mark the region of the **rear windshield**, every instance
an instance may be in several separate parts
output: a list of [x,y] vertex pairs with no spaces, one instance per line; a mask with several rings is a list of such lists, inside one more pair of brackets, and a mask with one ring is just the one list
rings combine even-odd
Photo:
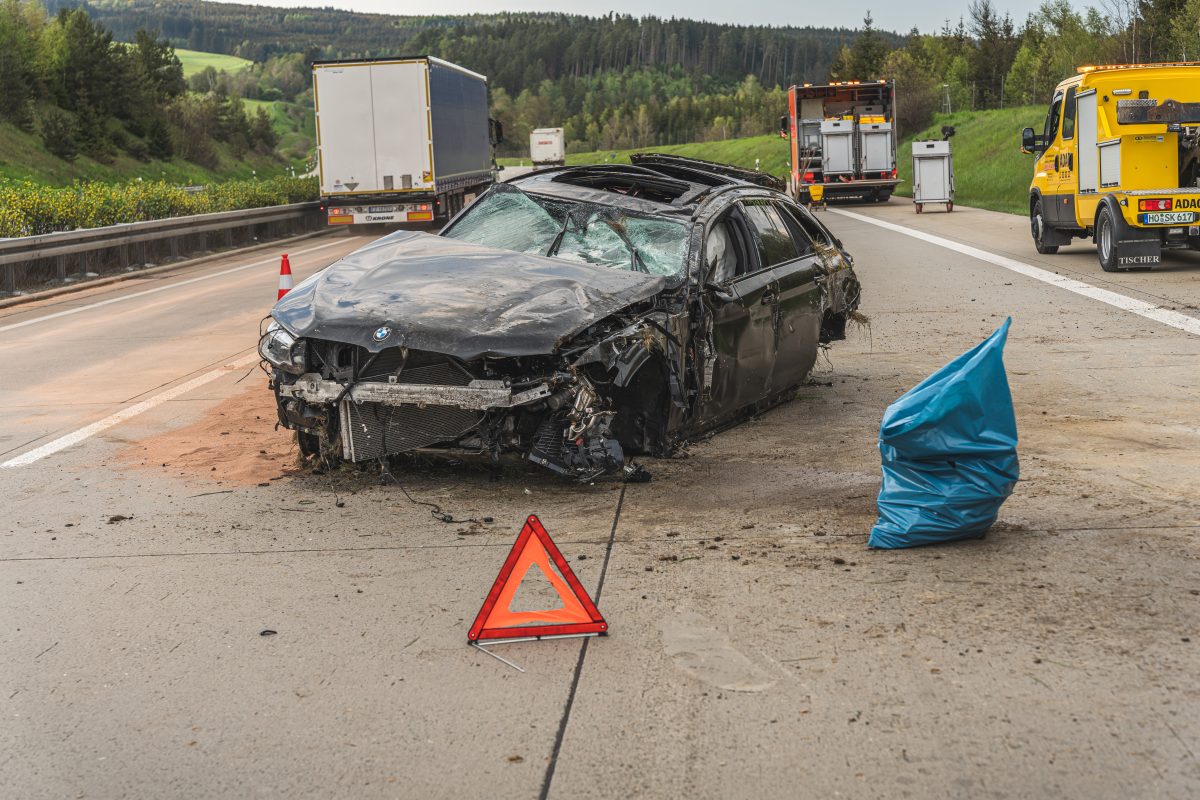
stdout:
[[506,183],[495,187],[442,234],[446,237],[519,252],[549,256],[566,260],[659,275],[675,275],[683,270],[688,228],[680,222],[655,217],[634,215],[608,206],[551,199],[528,194]]

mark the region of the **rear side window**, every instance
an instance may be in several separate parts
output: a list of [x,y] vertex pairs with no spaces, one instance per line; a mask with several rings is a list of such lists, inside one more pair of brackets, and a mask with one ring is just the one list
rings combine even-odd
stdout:
[[781,213],[789,216],[795,220],[813,242],[822,247],[833,247],[833,240],[831,234],[806,210],[790,203],[780,202],[776,204],[781,208]]
[[750,200],[743,202],[745,216],[756,237],[762,268],[770,267],[799,258],[799,251],[791,232],[769,200]]

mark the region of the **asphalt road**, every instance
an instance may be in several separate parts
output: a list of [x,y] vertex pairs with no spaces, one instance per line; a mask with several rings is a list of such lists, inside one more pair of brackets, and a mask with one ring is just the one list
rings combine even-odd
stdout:
[[[299,474],[284,432],[274,432],[264,378],[246,360],[274,295],[277,267],[265,256],[221,262],[0,311],[0,623],[0,795],[7,797],[949,797],[1191,798],[1200,794],[1200,402],[1200,259],[1186,254],[1156,272],[1104,275],[1086,244],[1047,258],[1034,254],[1024,219],[968,209],[917,216],[905,201],[828,211],[824,217],[856,256],[870,322],[833,347],[796,399],[749,423],[689,447],[688,458],[649,462],[651,484],[569,486],[540,471],[407,470],[386,486],[373,473]],[[886,404],[1011,317],[1014,321],[1006,356],[1021,429],[1022,481],[986,540],[908,551],[867,551],[879,476],[875,437]],[[466,631],[527,514],[539,515],[612,626],[608,638],[495,646],[521,672],[465,644]],[[300,278],[362,242],[346,238],[302,242],[291,260]],[[436,504],[465,522],[440,523],[413,500]]]

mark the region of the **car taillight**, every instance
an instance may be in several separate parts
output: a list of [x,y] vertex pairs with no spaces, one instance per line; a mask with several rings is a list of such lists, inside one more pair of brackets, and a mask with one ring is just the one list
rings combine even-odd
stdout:
[[891,177],[894,179],[898,177],[898,172],[896,168],[893,168],[892,172],[891,173]]
[[815,174],[812,172],[805,172],[803,177],[803,181],[807,183],[814,182],[815,178]]
[[1143,199],[1138,201],[1138,207],[1140,211],[1170,211],[1172,208],[1172,199]]

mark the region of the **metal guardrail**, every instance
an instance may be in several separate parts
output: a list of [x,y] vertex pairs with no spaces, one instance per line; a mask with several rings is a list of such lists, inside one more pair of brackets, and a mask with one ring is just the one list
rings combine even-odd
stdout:
[[85,280],[103,275],[134,271],[209,252],[233,249],[322,228],[326,224],[319,201],[180,217],[25,237],[0,241],[1,296]]

